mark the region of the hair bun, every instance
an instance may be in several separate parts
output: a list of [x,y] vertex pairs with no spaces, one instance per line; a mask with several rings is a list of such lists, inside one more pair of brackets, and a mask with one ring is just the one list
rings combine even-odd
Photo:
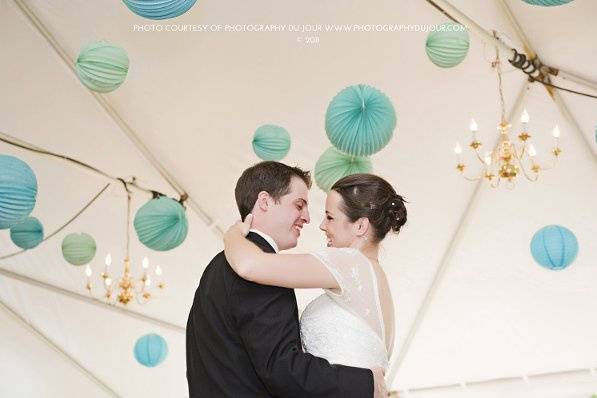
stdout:
[[394,232],[398,232],[401,228],[406,222],[406,210],[404,204],[404,200],[402,196],[396,194],[390,198],[388,202],[388,211],[390,219],[391,228]]

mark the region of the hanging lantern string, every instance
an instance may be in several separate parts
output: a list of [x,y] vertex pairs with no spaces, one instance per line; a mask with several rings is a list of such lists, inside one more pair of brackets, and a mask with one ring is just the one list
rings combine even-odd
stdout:
[[[76,213],[67,221],[57,229],[53,232],[44,238],[40,243],[50,239],[60,232],[70,224],[89,208],[108,188],[112,184],[108,183],[89,201]],[[0,256],[0,260],[7,259],[13,257],[31,249],[24,249],[19,251],[2,256]]]

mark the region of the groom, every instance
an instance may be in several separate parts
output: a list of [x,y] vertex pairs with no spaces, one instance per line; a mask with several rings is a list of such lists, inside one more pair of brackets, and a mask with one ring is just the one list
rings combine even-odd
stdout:
[[[187,324],[187,375],[190,398],[245,397],[267,397],[378,398],[386,395],[382,372],[330,364],[327,360],[302,352],[296,298],[292,289],[255,284],[238,277],[226,260],[224,253],[220,252],[212,260],[204,272],[194,298]],[[235,196],[242,220],[254,210],[254,227],[246,237],[266,252],[275,252],[295,247],[303,224],[309,223],[308,202],[308,190],[311,185],[309,172],[277,162],[266,161],[256,164],[243,172],[236,185]]]

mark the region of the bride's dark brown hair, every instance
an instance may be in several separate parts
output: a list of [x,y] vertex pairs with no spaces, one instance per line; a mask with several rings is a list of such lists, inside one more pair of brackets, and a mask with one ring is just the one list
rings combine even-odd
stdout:
[[367,217],[374,230],[374,238],[377,243],[384,238],[390,230],[398,233],[407,220],[407,212],[404,203],[406,202],[401,195],[397,194],[393,187],[384,179],[376,175],[363,173],[350,175],[338,180],[330,189],[341,195],[344,204],[340,207],[352,223],[362,217]]

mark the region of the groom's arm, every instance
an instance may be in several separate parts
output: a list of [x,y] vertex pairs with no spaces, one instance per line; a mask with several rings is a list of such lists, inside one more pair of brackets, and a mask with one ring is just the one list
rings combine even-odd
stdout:
[[368,369],[356,368],[338,365],[330,365],[328,361],[303,352],[299,336],[297,316],[293,291],[289,289],[259,285],[239,278],[231,293],[232,313],[245,347],[258,375],[272,395],[283,397],[303,397],[308,396],[326,398],[330,397],[365,398],[373,397],[374,388],[372,372]]

